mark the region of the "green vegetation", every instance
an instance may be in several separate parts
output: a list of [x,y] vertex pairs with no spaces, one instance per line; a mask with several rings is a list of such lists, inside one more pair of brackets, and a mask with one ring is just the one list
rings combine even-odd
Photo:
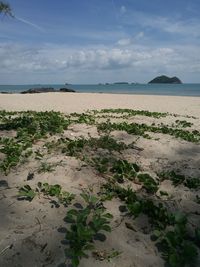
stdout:
[[94,249],[93,240],[94,242],[95,237],[98,233],[102,231],[106,231],[111,232],[111,227],[109,226],[110,220],[113,217],[110,213],[106,213],[106,209],[102,205],[98,198],[92,195],[86,193],[82,193],[81,196],[86,203],[86,207],[80,210],[74,209],[69,210],[65,219],[67,222],[72,223],[66,234],[66,239],[69,243],[69,247],[66,251],[66,255],[71,258],[72,264],[73,267],[78,266],[81,258],[83,257],[87,257],[86,251]]
[[32,201],[35,196],[37,195],[36,191],[32,189],[29,185],[26,185],[22,187],[19,190],[18,195],[18,199],[21,200],[25,200]]
[[137,176],[137,177],[140,182],[143,183],[143,187],[145,188],[148,193],[153,193],[157,192],[158,188],[158,183],[156,182],[155,181],[148,173],[143,173],[142,175],[142,173]]
[[[19,139],[18,140],[14,138],[8,138],[4,137],[6,138],[0,138],[0,152],[4,154],[5,155],[4,159],[0,163],[0,170],[1,170],[7,175],[10,169],[18,164],[22,159],[27,157],[28,156],[32,153],[32,150],[29,148],[30,147],[30,143],[28,139],[25,143],[23,140]],[[30,149],[28,150],[27,150],[28,148]]]
[[100,114],[105,113],[110,114],[114,113],[115,114],[120,114],[124,115],[125,113],[125,118],[127,118],[133,116],[139,115],[144,116],[158,118],[165,117],[169,114],[168,113],[152,112],[144,110],[140,110],[124,109],[103,109],[99,111],[94,110],[92,111],[96,116],[96,114]]
[[169,171],[171,172],[163,172],[159,174],[160,178],[164,180],[171,180],[174,186],[179,186],[177,185],[182,184],[187,187],[191,189],[199,189],[200,187],[200,178],[186,177],[185,176],[174,171]]
[[56,197],[59,203],[63,204],[64,206],[68,206],[75,197],[75,195],[70,193],[66,191],[63,191],[61,186],[59,184],[51,185],[47,184],[49,183],[44,183],[38,182],[38,187],[34,189],[33,189],[28,185],[26,185],[22,187],[19,189],[18,198],[20,200],[25,200],[32,201],[34,197],[38,196],[37,195],[42,193],[43,195],[52,197]]
[[[31,152],[32,145],[39,139],[44,138],[48,135],[51,135],[61,133],[66,129],[70,122],[60,113],[51,111],[49,112],[35,112],[31,111],[25,112],[12,112],[0,111],[0,130],[5,131],[16,130],[16,137],[10,138],[0,138],[0,152],[5,154],[5,158],[0,164],[0,169],[7,175],[11,168],[17,165],[21,160],[30,156]],[[29,151],[26,150],[29,149]]]
[[[167,261],[170,266],[175,267],[190,266],[196,262],[198,255],[197,248],[193,239],[187,230],[187,219],[185,215],[178,213],[173,213],[169,212],[167,208],[161,203],[156,204],[150,199],[141,198],[141,196],[137,196],[130,188],[125,189],[112,183],[108,183],[103,186],[103,192],[108,194],[119,198],[126,203],[127,210],[134,218],[139,216],[142,212],[147,215],[152,226],[154,240],[156,241],[156,244],[161,245],[162,253],[163,258]],[[198,240],[199,236],[199,232],[198,227],[195,231],[195,239]]]
[[0,14],[3,13],[6,15],[11,16],[9,17],[14,17],[13,12],[12,14],[12,10],[9,4],[3,1],[0,1]]
[[141,124],[135,123],[128,124],[127,122],[117,123],[105,122],[107,123],[99,123],[97,126],[98,130],[101,131],[106,132],[110,132],[114,130],[125,131],[130,134],[138,135],[141,136],[146,137],[145,134],[147,132],[159,133],[166,134],[173,136],[177,138],[180,138],[189,142],[193,142],[196,143],[200,141],[200,132],[195,130],[191,132],[186,130],[169,128],[170,127],[165,126],[159,127],[153,126],[149,126],[145,124]]
[[193,124],[194,123],[188,122],[185,120],[177,120],[175,121],[178,128],[179,127],[183,127],[181,128],[191,127]]
[[[66,211],[67,230],[65,240],[69,244],[65,254],[70,258],[73,267],[78,266],[81,258],[87,256],[87,252],[91,250],[96,259],[109,261],[121,253],[115,250],[102,252],[94,249],[96,237],[104,231],[111,232],[110,222],[112,215],[106,211],[103,202],[117,198],[122,202],[124,208],[120,210],[124,218],[133,219],[132,223],[124,222],[128,229],[134,230],[134,220],[141,215],[147,217],[149,224],[146,230],[141,227],[140,231],[148,231],[168,265],[172,267],[194,266],[200,244],[200,230],[187,219],[186,215],[180,212],[175,205],[174,199],[169,197],[167,192],[159,190],[160,182],[166,179],[171,180],[174,186],[183,185],[193,191],[193,201],[199,204],[200,200],[198,193],[200,186],[200,177],[186,177],[177,171],[163,172],[155,176],[143,171],[143,167],[134,162],[130,162],[125,159],[130,158],[130,152],[135,153],[137,147],[132,143],[128,145],[115,139],[109,132],[116,130],[122,131],[145,138],[150,138],[149,133],[156,133],[167,134],[187,141],[196,143],[200,141],[200,132],[196,130],[187,130],[182,128],[193,126],[187,121],[176,120],[176,124],[170,127],[161,123],[157,127],[155,123],[151,125],[124,122],[114,123],[109,120],[99,123],[100,118],[122,118],[127,119],[136,115],[152,117],[157,119],[170,115],[166,113],[162,113],[124,109],[105,109],[100,111],[93,111],[80,114],[74,113],[69,115],[65,115],[58,112],[12,112],[0,111],[0,128],[2,135],[0,139],[0,169],[7,175],[11,168],[23,162],[31,156],[33,160],[39,160],[36,170],[38,173],[55,171],[55,167],[62,162],[54,163],[48,163],[51,155],[57,153],[66,161],[71,157],[76,157],[79,161],[81,167],[76,169],[80,172],[82,167],[92,167],[92,172],[99,177],[100,184],[94,186],[94,191],[84,191],[77,198],[81,203]],[[63,190],[59,184],[51,184],[39,182],[36,188],[32,188],[27,184],[19,188],[18,199],[31,201],[38,196],[44,197],[57,207],[61,204],[68,207],[75,198],[74,194]],[[64,136],[69,136],[69,131],[65,132],[69,125],[82,123],[96,126],[99,132],[99,138],[91,137],[89,132],[87,138],[82,137],[70,139]],[[198,211],[194,211],[195,215],[199,215]],[[137,191],[132,190],[137,187]],[[133,159],[138,158],[134,155]]]
[[42,162],[41,165],[38,170],[38,173],[47,172],[51,172],[55,171],[54,166],[55,168],[56,164],[51,164],[46,162]]
[[115,174],[113,175],[114,179],[116,179],[117,182],[122,183],[123,183],[125,178],[126,179],[133,181],[136,177],[137,173],[140,169],[138,165],[135,163],[129,163],[128,161],[124,160],[117,160],[117,162],[116,160],[110,170],[110,171]]

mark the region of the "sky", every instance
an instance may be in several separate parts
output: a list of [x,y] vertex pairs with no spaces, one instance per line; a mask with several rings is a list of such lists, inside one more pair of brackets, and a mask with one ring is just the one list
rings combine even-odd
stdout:
[[145,83],[159,75],[178,76],[184,83],[200,83],[200,0],[194,0],[75,0],[6,0],[12,8],[15,18],[6,17],[0,14],[0,84],[61,84],[65,83],[86,84],[123,81]]

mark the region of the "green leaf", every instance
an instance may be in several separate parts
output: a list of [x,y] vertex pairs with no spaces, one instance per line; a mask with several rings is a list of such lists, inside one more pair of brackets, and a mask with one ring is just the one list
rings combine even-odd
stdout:
[[73,267],[77,267],[79,265],[79,261],[78,257],[74,257],[73,259],[72,257],[72,265]]
[[158,230],[154,230],[154,232],[153,233],[156,238],[159,238],[161,236],[162,232]]
[[179,261],[180,263],[178,255],[175,253],[171,253],[173,254],[170,254],[169,258],[169,262],[170,266],[175,267],[176,267],[180,266]]
[[185,215],[181,213],[176,213],[175,216],[175,223],[180,224],[186,224],[187,223],[187,219]]
[[113,217],[113,215],[109,213],[107,213],[103,215],[105,218],[112,219]]
[[102,230],[109,232],[111,232],[111,227],[108,225],[103,225],[102,228]]

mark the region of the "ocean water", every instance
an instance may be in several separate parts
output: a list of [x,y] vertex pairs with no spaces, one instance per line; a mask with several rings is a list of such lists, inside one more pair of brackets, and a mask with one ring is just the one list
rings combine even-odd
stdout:
[[0,92],[7,92],[18,93],[22,91],[27,90],[31,88],[50,87],[57,89],[64,87],[70,88],[75,90],[81,93],[87,92],[96,93],[105,93],[128,94],[152,95],[161,95],[184,96],[200,96],[200,84],[106,84],[108,85],[102,84],[70,84],[66,85],[60,84],[42,84],[34,85],[28,84],[30,85],[0,85]]

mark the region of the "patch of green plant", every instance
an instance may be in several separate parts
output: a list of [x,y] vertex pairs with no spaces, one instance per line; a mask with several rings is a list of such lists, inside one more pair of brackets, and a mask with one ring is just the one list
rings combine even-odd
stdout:
[[[125,144],[121,142],[117,142],[115,139],[110,136],[106,135],[105,135],[98,138],[92,138],[92,137],[88,139],[82,137],[74,140],[72,140],[68,138],[64,139],[65,138],[61,138],[55,143],[56,142],[46,143],[45,145],[48,149],[49,150],[56,148],[56,149],[60,148],[63,154],[64,153],[65,153],[70,156],[74,156],[78,157],[81,156],[86,153],[86,152],[91,153],[89,152],[94,151],[100,148],[109,150],[110,152],[114,151],[118,151],[119,152],[122,150],[128,148]],[[84,149],[84,153],[83,152]]]
[[49,134],[53,134],[60,133],[70,124],[70,121],[65,119],[65,117],[61,113],[52,111],[48,112],[33,112],[35,111],[19,112],[10,113],[8,112],[2,111],[0,121],[0,130],[17,130],[17,136],[13,138],[0,138],[1,151],[6,156],[0,166],[0,169],[4,171],[6,175],[12,167],[17,165],[23,157],[27,157],[30,156],[30,150],[26,151],[27,148],[31,148],[34,141],[44,137]]
[[26,185],[22,187],[19,190],[18,195],[18,199],[21,200],[25,200],[32,201],[33,199],[37,194],[38,193],[29,186],[30,185]]
[[163,172],[159,174],[159,176],[161,179],[168,180],[166,179],[171,180],[174,186],[178,186],[180,184],[185,184],[183,185],[191,189],[199,189],[200,187],[200,178],[186,177],[184,175],[174,172],[176,171],[171,171],[169,172]]
[[114,183],[108,183],[104,185],[103,184],[104,194],[113,194],[113,196],[117,197],[126,203],[128,211],[132,216],[136,217],[140,215],[142,213],[146,214],[149,218],[151,224],[162,229],[164,229],[165,228],[168,223],[169,225],[172,220],[173,222],[173,216],[170,215],[167,210],[163,205],[162,203],[155,205],[152,200],[146,199],[141,198],[137,196],[135,192],[129,187],[127,189],[119,186]]
[[110,161],[111,159],[107,157],[96,157],[92,159],[92,164],[98,172],[102,174],[108,172],[109,167],[110,165]]
[[135,163],[130,163],[126,160],[118,160],[116,161],[115,161],[110,170],[113,174],[114,172],[114,177],[119,183],[123,183],[124,181],[124,179],[133,180],[134,180],[136,176],[138,171],[140,170],[139,166]]
[[38,185],[39,190],[38,191],[43,193],[45,195],[53,197],[57,197],[58,201],[65,206],[69,205],[74,198],[75,198],[75,194],[70,193],[66,191],[63,191],[61,186],[59,184],[51,185],[47,184],[49,183],[43,183],[39,182]]
[[55,164],[48,163],[46,162],[42,162],[38,170],[38,173],[51,172],[55,171],[55,168],[53,168],[57,165]]
[[64,144],[63,148],[62,149],[62,153],[65,153],[70,156],[76,156],[78,152],[79,153],[82,152],[83,148],[85,147],[88,142],[87,139],[81,138],[80,138],[76,140],[71,140],[69,139],[65,140],[63,144]]
[[[195,263],[198,255],[197,250],[195,243],[191,241],[192,239],[187,230],[187,219],[185,215],[178,212],[171,213],[162,203],[155,204],[153,200],[136,195],[136,194],[130,187],[126,189],[119,186],[114,183],[108,183],[103,186],[103,194],[111,195],[119,198],[126,203],[127,210],[134,218],[139,216],[142,213],[148,216],[150,222],[153,228],[154,237],[156,237],[156,241],[162,251],[162,256],[168,263],[171,267],[194,266],[192,263]],[[195,231],[195,242],[197,243],[198,238],[200,235],[197,228]]]
[[44,155],[41,153],[39,149],[35,151],[35,159],[40,160],[42,159]]
[[120,151],[127,148],[126,144],[122,142],[118,142],[112,137],[108,135],[104,135],[99,138],[93,138],[89,139],[89,146],[99,148],[106,149],[110,151]]
[[167,180],[167,179],[172,181],[173,185],[176,186],[183,183],[185,180],[185,176],[180,174],[178,174],[174,171],[169,171],[171,172],[163,172],[159,174],[159,177],[163,180]]
[[65,237],[69,244],[69,248],[66,251],[66,255],[71,258],[72,266],[74,267],[78,266],[80,261],[82,257],[87,257],[86,251],[94,249],[94,240],[96,235],[102,231],[106,231],[110,232],[111,230],[110,224],[110,220],[113,216],[109,213],[106,213],[106,209],[102,205],[98,198],[88,193],[84,193],[80,195],[86,203],[86,207],[79,210],[75,209],[68,210],[65,220],[71,224],[68,229]]
[[46,196],[55,197],[57,198],[59,203],[63,204],[64,206],[68,206],[72,201],[75,197],[75,194],[70,193],[66,191],[63,191],[61,186],[59,184],[51,185],[47,183],[44,183],[38,182],[37,188],[33,189],[28,185],[26,185],[20,188],[18,194],[18,199],[22,199],[32,201],[34,197],[41,193]]
[[170,266],[174,267],[191,266],[197,266],[195,265],[198,255],[198,254],[196,246],[189,240],[188,239],[188,234],[186,228],[187,220],[186,216],[183,215],[179,213],[177,213],[174,218],[174,225],[172,229],[164,231],[158,231],[158,230],[154,232],[157,239],[157,244],[161,244],[163,253],[162,254],[163,258],[168,262]]
[[200,178],[194,178],[190,177],[192,178],[186,178],[185,182],[184,183],[185,186],[191,189],[199,189],[200,187]]
[[176,120],[175,123],[176,121],[176,126],[178,127],[187,128],[185,127],[190,127],[194,124],[185,120]]
[[[26,151],[30,144],[22,141],[17,141],[16,139],[12,138],[1,138],[0,141],[0,152],[4,154],[6,156],[0,164],[0,169],[7,175],[12,167],[16,166],[20,161],[23,157],[27,156]],[[31,153],[33,152],[28,152]]]
[[139,115],[151,117],[158,118],[165,117],[169,114],[168,113],[152,112],[144,110],[140,110],[126,109],[122,109],[118,108],[120,109],[103,109],[99,111],[95,111],[95,114],[100,113],[111,113],[120,114],[124,114],[124,113],[129,115],[130,116],[134,116]]
[[143,184],[143,186],[148,193],[153,193],[157,192],[158,188],[158,183],[147,173],[141,173],[137,175],[137,179]]
[[93,115],[84,113],[80,114],[76,113],[73,113],[69,115],[76,117],[77,117],[74,121],[74,122],[79,123],[83,123],[91,125],[94,125],[95,123],[95,117]]
[[34,136],[35,139],[38,139],[49,134],[61,133],[64,129],[66,129],[69,124],[69,121],[64,119],[66,118],[59,112],[51,111],[42,112],[26,111],[28,112],[19,113],[15,116],[10,116],[5,118],[4,122],[0,124],[0,130],[22,130],[22,129],[29,135]]
[[189,142],[193,142],[196,143],[200,141],[200,132],[196,130],[194,130],[191,132],[186,130],[180,129],[175,129],[165,126],[159,127],[153,126],[149,126],[145,124],[141,124],[135,123],[128,124],[127,122],[117,123],[112,123],[109,121],[101,123],[100,122],[97,126],[98,131],[110,132],[114,130],[125,131],[130,134],[139,135],[145,137],[146,133],[144,132],[149,132],[167,134],[173,136],[177,138],[180,138]]

